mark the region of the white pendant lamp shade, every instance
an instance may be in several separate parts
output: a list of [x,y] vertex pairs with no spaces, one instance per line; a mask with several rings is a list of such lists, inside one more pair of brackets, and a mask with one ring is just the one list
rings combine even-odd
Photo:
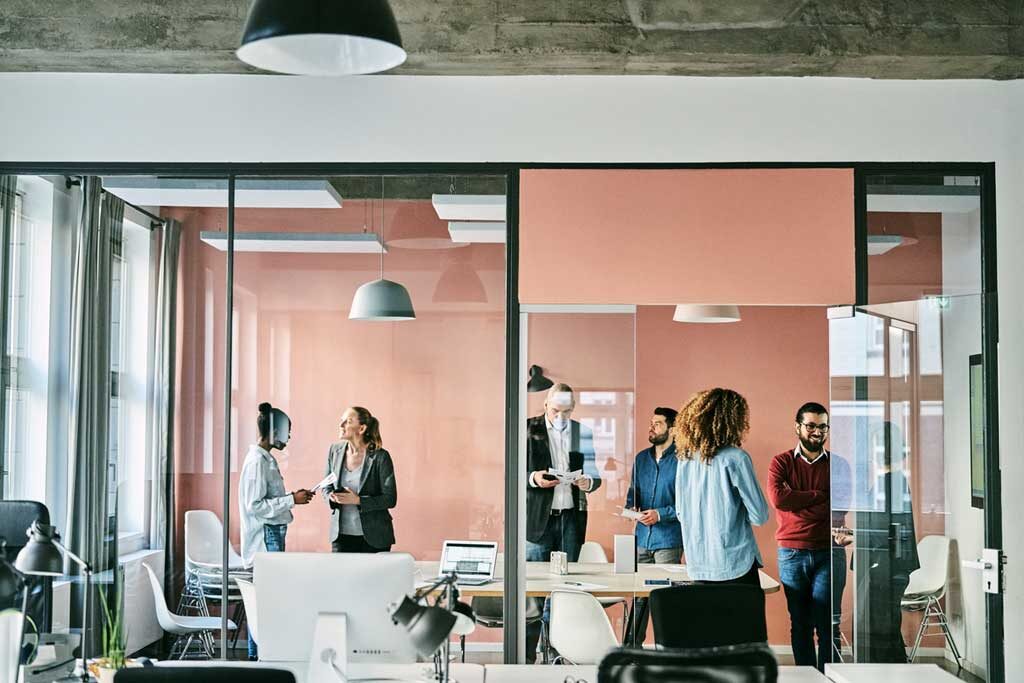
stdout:
[[320,76],[334,76],[375,73],[389,70],[403,63],[406,59],[396,21],[387,0],[254,0],[249,12],[241,43],[236,53],[240,60],[257,68],[281,73]]
[[681,304],[676,306],[673,318],[675,322],[704,323],[728,323],[741,321],[738,307],[734,305],[711,305]]
[[349,319],[353,320],[374,321],[403,321],[412,320],[416,318],[409,293],[405,287],[399,283],[381,278],[361,285],[357,290],[353,298]]

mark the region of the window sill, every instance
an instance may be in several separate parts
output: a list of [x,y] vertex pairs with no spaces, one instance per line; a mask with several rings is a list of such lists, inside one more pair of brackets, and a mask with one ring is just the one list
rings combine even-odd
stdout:
[[118,556],[123,559],[126,556],[131,555],[145,549],[148,544],[145,534],[138,532],[125,532],[118,534]]

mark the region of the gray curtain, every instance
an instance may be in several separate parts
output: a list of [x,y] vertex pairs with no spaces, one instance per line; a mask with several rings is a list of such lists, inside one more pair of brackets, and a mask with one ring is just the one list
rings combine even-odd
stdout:
[[[68,477],[68,514],[64,529],[64,540],[70,549],[91,564],[104,594],[117,595],[117,511],[108,509],[108,495],[116,484],[116,472],[109,459],[109,439],[111,392],[111,304],[112,256],[122,233],[124,205],[120,199],[103,192],[99,177],[84,177],[81,184],[82,202],[75,238],[75,254],[72,278],[69,409],[70,423]],[[90,652],[97,652],[102,615],[99,590],[94,589],[90,619]],[[82,586],[75,586],[71,604],[73,624],[81,624]],[[78,568],[69,567],[75,575]]]
[[151,399],[153,437],[149,457],[153,475],[150,511],[150,548],[165,550],[164,565],[164,589],[170,603],[174,605],[173,594],[175,584],[174,531],[175,512],[174,505],[174,417],[175,401],[177,296],[181,225],[177,220],[166,220],[159,229],[160,247],[157,277],[156,310],[153,345],[153,385]]
[[[6,356],[9,313],[8,308],[9,302],[10,280],[9,267],[11,259],[10,249],[11,235],[14,225],[14,214],[17,177],[12,175],[0,175],[0,346],[0,360],[3,364],[0,370],[0,401],[4,397],[11,379]],[[6,443],[6,431],[7,421],[6,400],[0,404],[0,500],[4,497],[6,486],[5,474],[9,468],[9,464],[4,462],[4,455],[2,445]]]

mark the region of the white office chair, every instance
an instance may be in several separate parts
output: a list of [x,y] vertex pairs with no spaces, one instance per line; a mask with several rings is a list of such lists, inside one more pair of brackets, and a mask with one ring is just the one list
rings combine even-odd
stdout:
[[910,573],[909,582],[901,602],[901,608],[908,612],[923,612],[921,623],[908,660],[913,663],[927,628],[938,627],[939,631],[931,631],[935,634],[942,632],[958,664],[958,675],[962,667],[961,657],[949,628],[947,619],[940,602],[945,595],[948,581],[948,574],[950,539],[944,536],[930,535],[922,538],[918,545],[920,568]]
[[556,664],[563,660],[573,664],[597,665],[611,649],[617,648],[619,644],[611,624],[601,605],[593,595],[580,591],[554,590],[551,594],[551,611],[549,631],[550,646],[559,653],[552,663]]
[[[220,602],[222,593],[222,577],[221,573],[223,528],[220,518],[211,510],[191,510],[185,512],[185,558],[186,580],[178,606],[178,612],[184,614],[190,612],[197,616],[210,616],[209,602]],[[244,566],[244,561],[229,542],[228,547],[228,570],[229,576],[227,602],[229,607],[234,604],[232,616],[239,624],[246,620],[242,597],[231,580],[236,577],[251,580],[252,572]],[[237,643],[237,633],[231,647]]]
[[257,609],[255,585],[250,581],[238,577],[234,577],[234,581],[241,595],[245,610],[246,618],[246,622],[250,638],[258,644]]
[[[608,564],[609,560],[602,545],[595,541],[587,541],[581,547],[579,554],[578,562],[583,563],[601,563]],[[621,604],[623,608],[623,627],[625,630],[629,610],[629,606],[625,597],[599,597],[598,600],[602,606],[606,609],[613,606]]]
[[[221,619],[217,617],[198,617],[182,616],[172,613],[167,606],[159,579],[148,565],[142,563],[149,576],[153,594],[158,622],[163,630],[176,636],[168,659],[184,659],[191,654],[189,649],[195,642],[199,647],[199,654],[210,659],[214,656],[211,632],[219,630],[221,626]],[[236,630],[238,626],[229,619],[227,629]]]

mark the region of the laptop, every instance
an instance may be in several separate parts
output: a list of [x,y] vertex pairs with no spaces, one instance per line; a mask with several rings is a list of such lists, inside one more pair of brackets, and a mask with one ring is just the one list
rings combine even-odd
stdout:
[[446,540],[443,546],[439,568],[439,578],[444,575],[453,572],[457,573],[457,584],[465,586],[475,586],[493,582],[496,563],[497,549],[497,543],[488,541],[464,541]]

